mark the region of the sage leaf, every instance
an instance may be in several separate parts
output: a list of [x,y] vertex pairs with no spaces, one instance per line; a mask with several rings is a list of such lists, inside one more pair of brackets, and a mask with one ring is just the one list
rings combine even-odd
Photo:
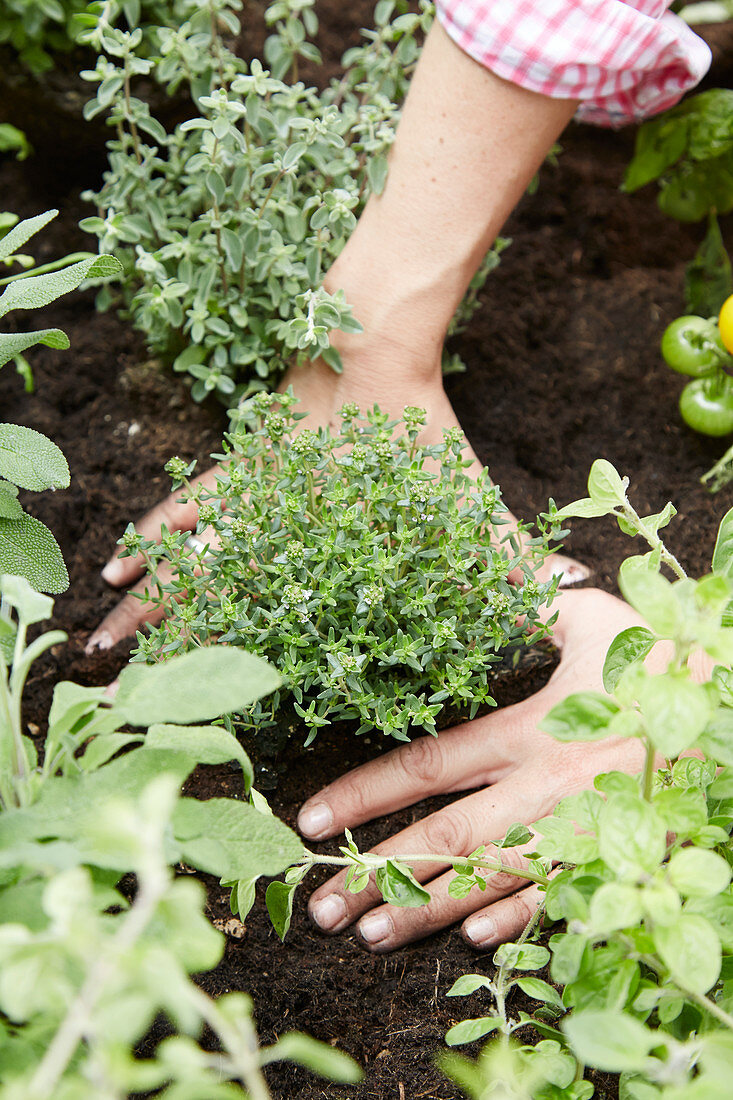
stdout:
[[186,723],[212,719],[235,711],[276,689],[282,681],[278,673],[262,659],[234,647],[213,646],[199,649],[152,666],[137,664],[128,665],[119,675],[119,689],[114,701],[114,710],[133,725],[149,725],[155,723]]
[[70,485],[70,476],[67,462],[58,446],[39,432],[21,425],[2,423],[0,427],[0,475],[21,488],[36,491],[64,488]]
[[248,792],[254,780],[254,771],[249,757],[236,738],[222,727],[212,726],[184,726],[169,724],[151,725],[144,740],[144,748],[174,749],[185,752],[195,757],[199,763],[214,765],[236,760],[241,766],[245,779],[245,787]]
[[55,537],[45,525],[34,517],[24,514],[19,519],[0,519],[0,574],[13,574],[21,576],[37,591],[52,594],[59,594],[68,588],[69,578],[62,554]]
[[261,1064],[266,1065],[276,1060],[287,1060],[306,1067],[313,1072],[337,1082],[347,1084],[356,1084],[363,1078],[363,1071],[353,1059],[343,1052],[300,1032],[289,1032],[278,1040],[273,1046],[262,1048],[260,1055]]
[[69,339],[61,329],[50,328],[26,333],[0,333],[0,367],[33,346],[40,344],[56,349],[67,349],[70,345]]
[[273,815],[262,814],[250,805],[229,799],[210,799],[205,802],[184,798],[176,805],[172,820],[174,833],[184,859],[201,869],[230,881],[251,878],[260,875],[275,876],[298,861],[303,855],[303,844],[293,831]]
[[21,221],[12,229],[0,239],[0,260],[5,260],[16,252],[36,233],[57,216],[58,209],[51,209],[43,213]]

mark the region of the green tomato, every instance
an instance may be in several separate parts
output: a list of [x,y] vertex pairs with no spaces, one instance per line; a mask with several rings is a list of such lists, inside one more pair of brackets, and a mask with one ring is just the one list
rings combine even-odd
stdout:
[[693,430],[709,436],[723,436],[733,432],[733,383],[729,377],[725,376],[720,386],[717,381],[706,378],[699,378],[687,384],[680,395],[679,405],[681,414],[684,420]]
[[669,367],[679,373],[695,377],[711,373],[719,365],[721,356],[726,355],[717,326],[703,317],[690,315],[680,317],[671,323],[664,332],[661,343],[662,356]]

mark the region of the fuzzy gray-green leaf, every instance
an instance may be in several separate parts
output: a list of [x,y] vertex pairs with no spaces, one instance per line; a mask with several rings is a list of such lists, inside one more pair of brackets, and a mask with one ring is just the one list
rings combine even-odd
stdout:
[[52,209],[32,218],[21,221],[13,229],[0,239],[0,261],[12,255],[20,248],[35,234],[59,214],[57,209]]
[[69,585],[69,578],[58,543],[47,527],[35,518],[25,514],[17,519],[0,519],[0,574],[7,573],[23,576],[37,591],[53,594],[64,592]]
[[281,681],[279,674],[262,659],[234,647],[214,646],[197,649],[185,655],[151,666],[132,664],[121,671],[114,707],[129,723],[146,726],[155,723],[190,723],[204,721],[234,712],[277,688]]
[[23,509],[17,498],[18,494],[18,490],[16,486],[6,481],[0,480],[0,518],[13,519],[19,518],[24,514]]
[[250,878],[260,875],[275,876],[298,861],[304,853],[303,844],[295,833],[275,816],[261,813],[247,804],[228,799],[212,799],[202,802],[192,799],[183,799],[177,804],[173,817],[173,828],[184,858],[201,869],[231,881]]
[[0,427],[0,476],[21,488],[36,491],[69,487],[70,479],[69,467],[59,447],[45,436],[33,429],[21,425],[2,423]]
[[51,328],[25,333],[0,333],[0,368],[11,359],[33,346],[40,344],[57,349],[65,349],[70,346],[69,339],[62,330]]
[[0,316],[4,316],[9,310],[18,308],[27,309],[41,308],[63,295],[78,288],[85,279],[107,277],[118,274],[121,270],[119,262],[110,256],[94,256],[78,262],[60,270],[17,280],[8,285],[0,298]]

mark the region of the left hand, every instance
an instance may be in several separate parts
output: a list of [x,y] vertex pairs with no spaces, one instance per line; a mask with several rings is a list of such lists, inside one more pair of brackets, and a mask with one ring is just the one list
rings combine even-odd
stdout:
[[[598,774],[612,770],[638,773],[643,765],[643,748],[636,739],[611,738],[597,742],[560,743],[537,728],[550,709],[574,691],[602,689],[602,666],[609,644],[619,631],[643,621],[622,601],[598,589],[560,592],[552,608],[560,610],[553,637],[561,652],[561,661],[547,685],[533,696],[517,704],[440,733],[438,737],[424,736],[357,768],[315,794],[301,808],[297,825],[306,839],[321,840],[434,795],[482,788],[393,836],[373,849],[380,854],[444,853],[460,857],[487,843],[502,838],[514,822],[529,824],[549,814],[563,797],[590,787]],[[506,872],[489,876],[486,891],[473,890],[463,901],[450,898],[447,885],[455,877],[445,860],[414,865],[415,876],[428,887],[433,899],[423,908],[400,908],[384,904],[373,882],[359,895],[345,889],[345,872],[335,876],[313,893],[309,903],[310,916],[322,930],[337,934],[357,921],[357,933],[371,951],[387,952],[462,920],[462,934],[471,945],[483,949],[516,937],[528,923],[541,896],[536,886],[522,887],[522,880]],[[502,851],[503,862],[516,866],[523,861],[522,847]],[[664,668],[663,655],[652,652],[647,663]]]

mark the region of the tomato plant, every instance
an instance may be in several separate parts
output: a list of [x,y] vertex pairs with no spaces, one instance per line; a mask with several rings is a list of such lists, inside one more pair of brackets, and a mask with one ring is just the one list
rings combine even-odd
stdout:
[[733,290],[731,266],[717,218],[733,210],[733,90],[715,88],[688,98],[670,110],[643,124],[638,131],[634,156],[628,168],[622,190],[633,192],[655,180],[659,185],[658,205],[665,214],[682,222],[695,222],[707,219],[707,231],[696,255],[686,268],[685,289],[686,308],[689,312],[708,314],[717,312],[722,302]]
[[722,381],[715,377],[696,378],[685,386],[679,400],[680,412],[685,422],[694,430],[708,436],[723,436],[733,431],[733,381],[725,375]]
[[714,323],[698,316],[686,315],[676,319],[668,326],[663,335],[661,345],[662,354],[668,366],[679,373],[698,377],[714,370],[726,354],[717,328]]
[[726,371],[727,366],[733,365],[733,359],[726,341],[733,347],[733,295],[724,304],[721,314],[723,325],[722,330],[715,318],[687,315],[677,318],[666,328],[661,341],[662,356],[669,367],[679,373],[690,376],[694,379],[686,385],[678,399],[682,419],[694,430],[709,436],[723,436],[733,432],[733,380]]

